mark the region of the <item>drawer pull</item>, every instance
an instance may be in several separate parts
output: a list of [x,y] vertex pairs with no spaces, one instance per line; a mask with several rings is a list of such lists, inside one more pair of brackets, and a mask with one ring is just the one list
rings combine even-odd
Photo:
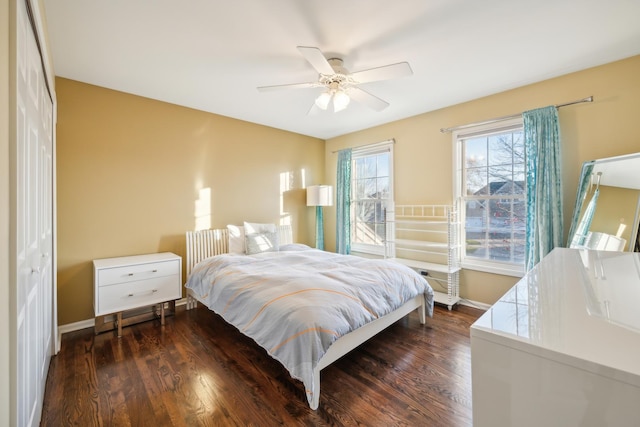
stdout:
[[[158,271],[157,269],[153,269],[152,271],[151,269],[151,273],[157,273]],[[127,274],[129,277],[134,276],[135,273],[129,273]]]
[[[158,289],[152,289],[151,291],[152,295],[153,293],[157,293],[158,291]],[[136,294],[132,293],[128,293],[127,297],[128,295],[128,297],[132,297]]]

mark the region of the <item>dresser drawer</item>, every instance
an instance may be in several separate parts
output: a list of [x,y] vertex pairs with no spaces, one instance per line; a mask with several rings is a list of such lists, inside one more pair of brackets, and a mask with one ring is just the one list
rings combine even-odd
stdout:
[[102,287],[116,284],[132,282],[138,282],[142,280],[149,280],[166,276],[180,274],[180,260],[172,260],[139,264],[135,264],[123,266],[100,269],[97,273],[97,286]]
[[147,280],[129,281],[129,282],[100,287],[97,291],[97,297],[96,316],[104,315],[136,308],[143,306],[150,305],[181,298],[181,293],[180,276],[176,275],[160,277],[155,279]]

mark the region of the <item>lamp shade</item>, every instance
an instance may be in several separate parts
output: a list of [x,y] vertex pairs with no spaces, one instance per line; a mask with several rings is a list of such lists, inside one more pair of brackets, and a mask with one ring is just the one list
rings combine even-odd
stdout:
[[333,206],[333,195],[332,186],[328,185],[316,185],[307,187],[307,206]]

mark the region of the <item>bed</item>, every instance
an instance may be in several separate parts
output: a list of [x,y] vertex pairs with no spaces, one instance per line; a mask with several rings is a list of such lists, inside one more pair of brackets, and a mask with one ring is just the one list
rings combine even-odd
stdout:
[[[292,243],[291,226],[245,223],[244,227],[187,232],[187,309],[193,309],[200,302],[251,338],[289,371],[290,375],[304,384],[309,406],[315,410],[319,404],[321,370],[390,325],[416,309],[423,325],[433,309],[433,291],[424,278],[406,266],[392,261],[335,254]],[[238,246],[242,238],[244,245]]]

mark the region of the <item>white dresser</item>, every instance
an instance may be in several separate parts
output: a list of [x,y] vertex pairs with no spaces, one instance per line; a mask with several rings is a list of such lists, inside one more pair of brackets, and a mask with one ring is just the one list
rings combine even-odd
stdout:
[[473,393],[473,419],[475,427],[526,426],[640,426],[640,253],[606,252],[557,248],[546,257],[471,326],[472,389]]
[[[181,257],[172,253],[157,253],[141,255],[93,260],[94,274],[94,297],[95,329],[96,333],[118,327],[118,336],[121,336],[123,326],[155,317],[156,312],[139,314],[123,319],[123,312],[147,306],[157,305],[162,324],[164,325],[165,303],[170,302],[171,309],[175,310],[175,300],[182,298],[182,286],[181,281],[182,261]],[[115,315],[115,320],[107,321],[107,315]]]

